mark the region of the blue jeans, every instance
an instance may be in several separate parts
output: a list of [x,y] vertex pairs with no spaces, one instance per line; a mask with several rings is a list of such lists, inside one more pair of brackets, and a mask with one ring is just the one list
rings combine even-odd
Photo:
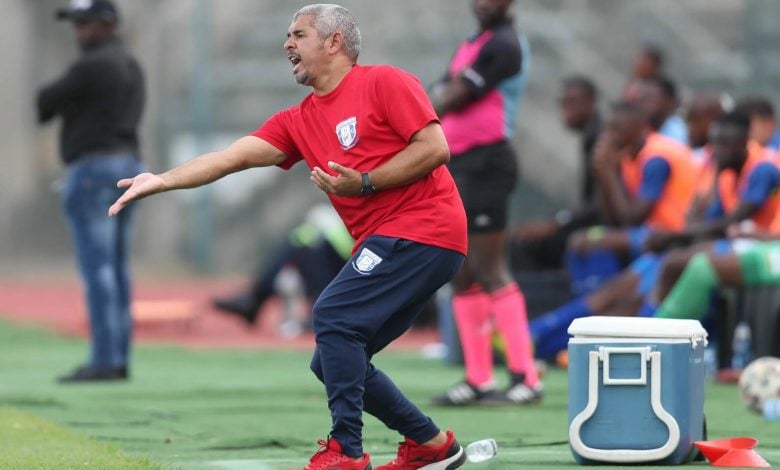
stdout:
[[125,208],[119,215],[112,217],[107,216],[108,207],[124,192],[115,186],[119,179],[132,177],[142,171],[142,165],[131,152],[86,155],[69,166],[62,193],[62,205],[68,223],[85,292],[91,332],[91,346],[89,366],[100,369],[126,367],[128,363],[132,326],[130,307],[131,289],[127,261],[133,205]]

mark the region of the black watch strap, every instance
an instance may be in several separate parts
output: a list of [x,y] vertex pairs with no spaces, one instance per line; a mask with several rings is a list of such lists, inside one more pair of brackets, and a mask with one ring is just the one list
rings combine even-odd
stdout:
[[362,183],[361,192],[362,195],[370,195],[376,193],[376,187],[372,183],[368,172],[363,172],[361,175],[362,179]]

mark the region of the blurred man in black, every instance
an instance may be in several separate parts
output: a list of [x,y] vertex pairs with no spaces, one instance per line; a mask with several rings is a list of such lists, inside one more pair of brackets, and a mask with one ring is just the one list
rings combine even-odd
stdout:
[[63,208],[72,237],[85,292],[91,332],[91,350],[88,362],[71,373],[60,378],[61,382],[127,379],[132,323],[130,312],[130,278],[127,265],[132,210],[114,218],[106,217],[107,209],[122,192],[116,186],[116,180],[133,176],[141,171],[137,131],[145,96],[143,77],[139,64],[127,51],[116,34],[119,17],[116,7],[108,0],[73,0],[69,7],[57,10],[57,19],[71,21],[82,54],[59,79],[43,87],[37,95],[38,120],[43,123],[57,116],[62,118],[60,149],[67,171],[62,197]]
[[564,209],[559,211],[551,218],[521,225],[512,231],[512,268],[529,270],[552,269],[560,269],[563,265],[563,256],[568,236],[577,229],[600,223],[592,161],[594,147],[602,126],[598,108],[598,91],[590,79],[582,76],[573,76],[563,80],[559,100],[561,116],[564,125],[581,136],[582,175],[581,180],[580,205],[572,210]]

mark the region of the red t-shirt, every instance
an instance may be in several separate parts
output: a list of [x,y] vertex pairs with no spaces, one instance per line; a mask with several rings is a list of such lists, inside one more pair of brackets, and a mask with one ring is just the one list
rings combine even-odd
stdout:
[[[262,138],[283,152],[288,158],[278,166],[286,170],[302,159],[310,168],[317,167],[330,172],[326,162],[332,161],[361,172],[370,171],[388,161],[407,146],[412,136],[431,122],[438,120],[430,102],[418,79],[405,71],[386,65],[368,66],[355,65],[334,90],[322,97],[311,93],[299,105],[276,113],[252,135]],[[370,196],[344,197],[328,195],[358,246],[370,235],[396,237],[467,253],[466,217],[462,202],[451,175],[445,166],[440,166],[423,178],[405,186],[384,190]]]

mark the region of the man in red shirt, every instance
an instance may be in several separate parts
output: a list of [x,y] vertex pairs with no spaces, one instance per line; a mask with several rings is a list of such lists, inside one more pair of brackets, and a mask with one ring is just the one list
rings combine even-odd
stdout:
[[314,89],[300,104],[277,113],[251,135],[239,139],[225,150],[209,153],[159,175],[145,173],[117,183],[127,190],[108,211],[113,216],[130,202],[158,192],[205,185],[238,170],[275,165],[286,169],[303,159],[311,170],[311,181],[328,196],[356,242],[352,258],[317,300],[312,311],[317,347],[310,367],[325,385],[333,425],[328,438],[305,469],[371,469],[370,458],[362,449],[362,412],[368,412],[405,437],[395,460],[379,469],[412,469],[434,464],[453,469],[465,462],[465,454],[451,431],[443,432],[403,395],[390,379],[371,364],[371,357],[404,332],[431,296],[454,276],[462,264],[467,248],[465,211],[452,178],[444,165],[449,159],[449,148],[435,113],[418,79],[402,70],[388,66],[361,66],[356,63],[360,47],[360,33],[351,13],[338,5],[309,5],[295,13],[284,45],[296,82]]

